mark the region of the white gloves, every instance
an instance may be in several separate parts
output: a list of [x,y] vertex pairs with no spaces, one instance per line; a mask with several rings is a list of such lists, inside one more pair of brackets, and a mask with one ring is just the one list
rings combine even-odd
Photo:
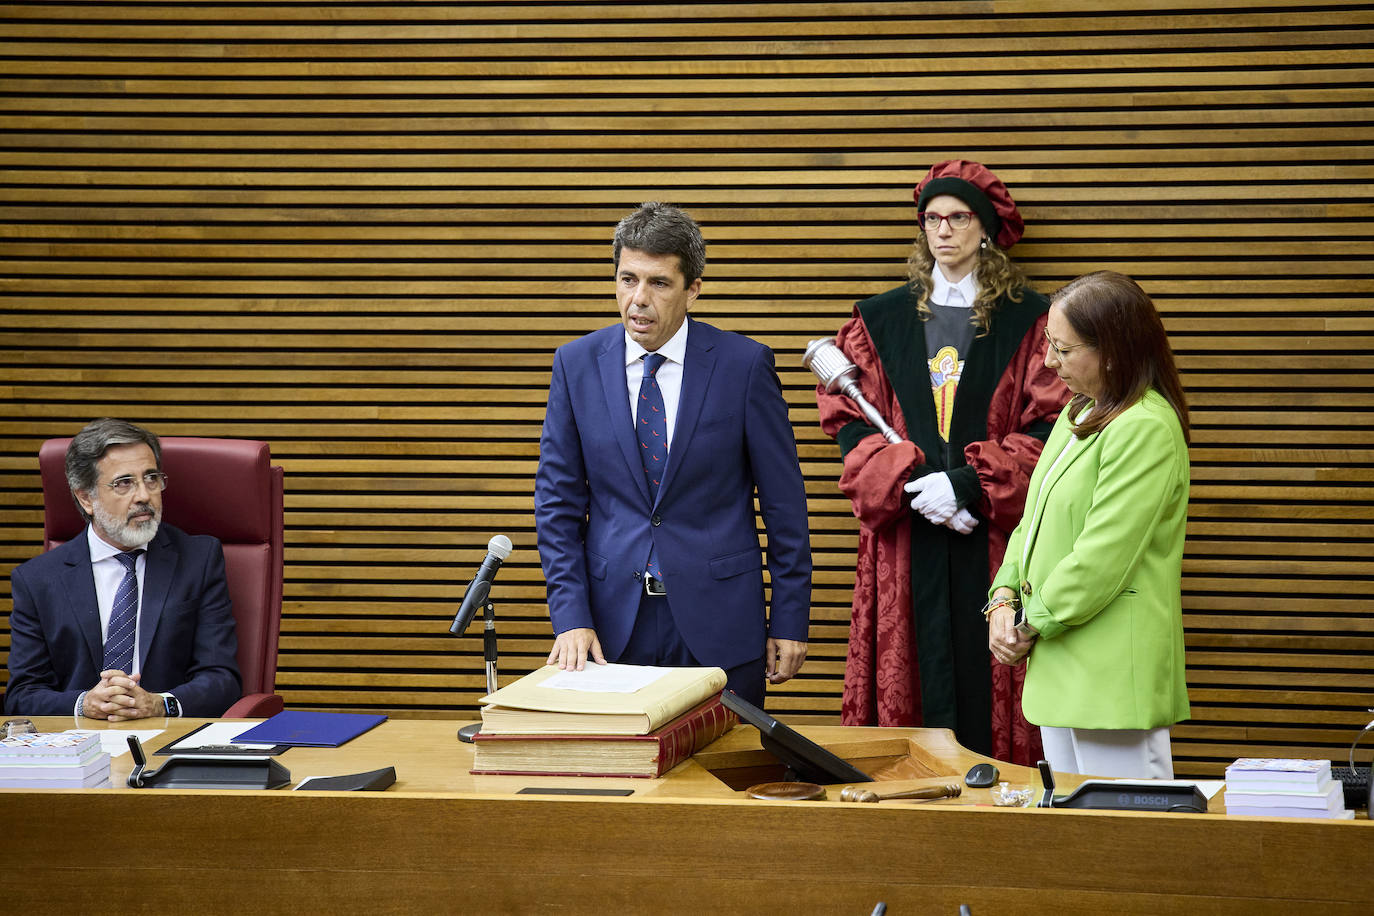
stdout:
[[958,510],[957,502],[952,484],[946,472],[935,472],[904,484],[904,492],[916,494],[911,503],[912,509],[920,513],[933,524],[942,525],[950,521]]
[[975,517],[966,509],[959,509],[949,520],[944,523],[946,527],[948,527],[960,534],[970,534],[980,521]]

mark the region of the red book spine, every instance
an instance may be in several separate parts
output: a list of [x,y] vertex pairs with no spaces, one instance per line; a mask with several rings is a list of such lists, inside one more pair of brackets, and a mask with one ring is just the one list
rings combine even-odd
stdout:
[[737,722],[736,714],[721,705],[718,694],[684,714],[652,735],[659,741],[659,749],[656,776],[661,776],[729,731]]
[[[722,706],[718,695],[708,699],[650,734],[637,736],[619,735],[484,735],[479,732],[473,739],[480,746],[490,743],[529,742],[553,746],[561,742],[654,742],[657,750],[655,772],[587,773],[564,769],[517,770],[474,768],[469,772],[481,775],[610,776],[646,778],[655,778],[661,776],[732,729],[738,722],[737,714]],[[550,764],[556,761],[558,755],[552,754]]]

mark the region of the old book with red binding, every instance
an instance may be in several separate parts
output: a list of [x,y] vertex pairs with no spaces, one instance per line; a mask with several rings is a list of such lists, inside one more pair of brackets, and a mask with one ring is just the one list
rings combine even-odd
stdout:
[[587,666],[585,671],[562,671],[555,665],[547,665],[481,698],[482,733],[490,735],[648,735],[724,689],[727,677],[720,667],[664,667],[609,664]]
[[647,735],[596,735],[574,734],[515,735],[478,733],[474,739],[474,774],[505,775],[659,777],[733,728],[738,720],[734,713],[722,706],[717,694]]

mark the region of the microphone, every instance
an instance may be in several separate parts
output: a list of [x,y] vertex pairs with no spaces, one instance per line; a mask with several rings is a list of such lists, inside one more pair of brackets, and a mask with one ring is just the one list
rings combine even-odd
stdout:
[[466,589],[461,606],[450,629],[451,634],[462,635],[470,624],[478,609],[485,606],[496,573],[503,561],[512,552],[512,544],[509,538],[503,535],[498,535],[491,538],[488,545],[488,554],[477,573]]

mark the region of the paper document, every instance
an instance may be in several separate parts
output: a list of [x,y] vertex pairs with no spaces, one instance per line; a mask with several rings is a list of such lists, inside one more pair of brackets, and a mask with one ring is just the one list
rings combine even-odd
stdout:
[[589,663],[583,671],[570,670],[561,671],[543,681],[539,687],[597,693],[633,693],[666,676],[672,669],[662,667],[614,664],[598,665]]
[[[210,723],[177,741],[171,748],[176,753],[193,752],[198,749],[209,746],[221,746],[230,744],[234,738],[258,724],[254,722],[226,722]],[[276,745],[271,744],[242,744],[237,746],[246,749],[272,750]]]
[[140,742],[145,744],[150,740],[163,732],[163,729],[144,730],[82,729],[68,729],[66,733],[79,734],[97,734],[100,738],[102,752],[107,753],[114,757],[129,753],[128,736],[132,735],[137,736]]

